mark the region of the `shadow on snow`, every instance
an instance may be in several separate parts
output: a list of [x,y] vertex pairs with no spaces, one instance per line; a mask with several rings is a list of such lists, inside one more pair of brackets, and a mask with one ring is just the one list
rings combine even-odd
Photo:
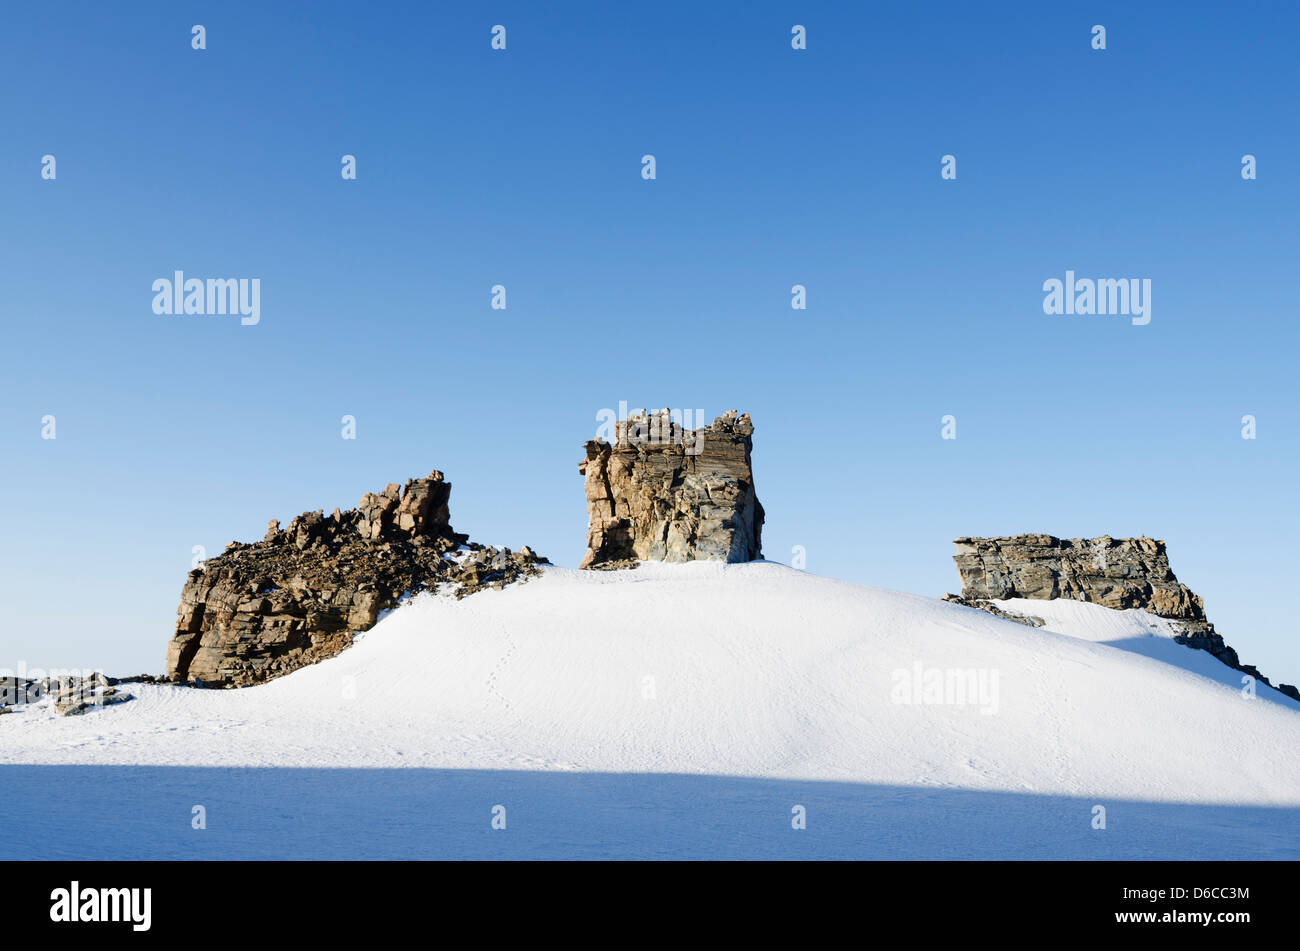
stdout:
[[[1300,858],[1300,808],[1169,803],[936,788],[722,776],[426,769],[271,768],[0,765],[0,859],[327,859],[512,858],[960,859],[1011,858],[1067,859]],[[1095,804],[1105,805],[1107,829],[1091,828]],[[490,827],[495,805],[506,807],[506,830]],[[807,829],[792,829],[792,807],[805,807]],[[191,828],[193,806],[204,806],[207,828]]]

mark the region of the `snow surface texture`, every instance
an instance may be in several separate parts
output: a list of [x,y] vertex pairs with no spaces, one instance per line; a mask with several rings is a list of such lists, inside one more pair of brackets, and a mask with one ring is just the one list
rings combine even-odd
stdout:
[[[129,684],[136,701],[74,718],[60,718],[42,704],[0,719],[0,857],[361,858],[475,857],[942,858],[1300,858],[1300,705],[1262,685],[1253,699],[1242,694],[1240,673],[1171,640],[1168,622],[1141,611],[1117,611],[1078,602],[1003,601],[1003,609],[1043,617],[1040,630],[938,600],[825,579],[772,563],[644,565],[632,572],[582,572],[550,567],[540,579],[463,599],[422,595],[395,611],[343,654],[265,685],[224,692]],[[204,806],[206,829],[192,829],[193,806]],[[491,828],[497,805],[505,807],[506,829]],[[1097,805],[1105,807],[1106,829],[1093,828]],[[807,828],[792,827],[802,805]]]

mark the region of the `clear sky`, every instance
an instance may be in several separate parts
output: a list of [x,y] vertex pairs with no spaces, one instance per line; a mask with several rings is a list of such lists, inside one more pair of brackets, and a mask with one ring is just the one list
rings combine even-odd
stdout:
[[[801,544],[811,572],[930,595],[958,589],[951,540],[965,534],[1148,535],[1167,540],[1173,567],[1242,658],[1287,683],[1300,681],[1294,582],[1297,462],[1296,311],[1300,11],[1291,3],[936,3],[50,4],[6,8],[0,28],[0,249],[4,346],[0,354],[0,666],[101,666],[113,673],[160,672],[193,547],[260,539],[269,518],[354,505],[363,492],[442,468],[452,483],[452,523],[481,543],[532,546],[563,566],[581,559],[587,518],[578,463],[601,410],[627,404],[752,413],[766,557],[785,562]],[[1043,314],[1043,283],[1070,270],[1089,277],[1150,279],[1152,321]],[[181,269],[191,276],[261,280],[261,320],[154,314],[152,282]],[[807,310],[791,309],[792,285],[807,286]],[[494,24],[507,27],[506,51],[489,48]],[[791,49],[792,25],[807,27],[807,50]],[[492,285],[507,287],[507,309],[490,308]],[[356,156],[357,180],[340,177],[342,155]],[[941,179],[941,156],[956,156],[957,179]],[[206,26],[206,50],[191,49],[192,25]],[[1258,179],[1242,180],[1245,153],[1256,155]],[[356,417],[357,439],[341,439],[342,416]],[[1092,50],[1092,26],[1106,26],[1106,50]],[[957,439],[941,439],[942,416],[955,416]],[[657,178],[642,179],[642,155],[655,155]],[[1243,415],[1256,417],[1257,439],[1241,438]],[[56,179],[42,179],[42,156],[56,157]],[[56,439],[41,439],[44,416],[55,416]]]

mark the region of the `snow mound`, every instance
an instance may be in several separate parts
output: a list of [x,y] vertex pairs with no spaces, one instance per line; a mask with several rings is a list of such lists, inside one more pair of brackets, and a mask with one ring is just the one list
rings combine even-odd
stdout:
[[[1033,628],[939,600],[826,579],[771,563],[646,565],[629,572],[581,572],[551,567],[538,579],[461,600],[422,594],[394,612],[343,654],[265,685],[226,692],[133,684],[136,702],[66,720],[36,708],[0,718],[0,764],[199,769],[210,785],[217,766],[338,770],[337,777],[397,768],[431,776],[497,776],[495,790],[540,773],[609,777],[601,784],[573,775],[572,789],[622,789],[629,779],[676,802],[648,773],[675,778],[697,803],[726,789],[769,790],[779,799],[789,784],[821,783],[829,809],[881,810],[883,803],[934,802],[914,816],[921,845],[898,843],[880,854],[935,856],[964,844],[976,852],[1001,833],[1006,855],[1034,854],[1035,844],[991,829],[1009,821],[982,793],[1011,795],[1034,805],[1037,818],[1109,801],[1140,802],[1149,817],[1160,803],[1249,807],[1251,837],[1282,815],[1294,830],[1300,799],[1300,705],[1264,686],[1253,699],[1240,690],[1240,676],[1208,655],[1176,644],[1166,623],[1150,615],[1073,602],[1007,601],[1003,609],[1046,618],[1047,628]],[[982,817],[987,802],[989,829],[975,826],[940,843],[924,835],[925,816],[956,807]],[[626,815],[620,823],[592,826],[591,854],[645,854]],[[733,839],[675,833],[710,855],[788,854],[738,846]],[[1190,833],[1182,838],[1152,834],[1152,855],[1176,842],[1176,854],[1219,854]],[[1071,814],[1081,831],[1055,841],[1067,853],[1091,855],[1089,817]],[[584,854],[573,830],[565,841],[537,854]],[[774,805],[776,826],[790,830],[788,802]],[[252,835],[222,854],[257,854]],[[1105,855],[1148,854],[1132,840]],[[857,854],[841,839],[816,854]],[[1053,840],[1039,829],[1033,843]]]

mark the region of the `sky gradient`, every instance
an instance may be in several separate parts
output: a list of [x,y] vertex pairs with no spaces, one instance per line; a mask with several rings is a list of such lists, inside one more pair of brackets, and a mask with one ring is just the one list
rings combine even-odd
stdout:
[[[268,519],[355,505],[363,493],[441,468],[452,483],[452,524],[480,543],[532,547],[569,567],[582,558],[587,514],[577,464],[604,408],[654,406],[751,413],[766,557],[787,563],[800,544],[811,572],[934,596],[959,589],[952,538],[1025,532],[1165,538],[1176,575],[1205,599],[1208,616],[1244,661],[1287,683],[1300,681],[1300,645],[1292,606],[1297,529],[1296,242],[1299,11],[1284,2],[1221,6],[1173,4],[840,5],[827,3],[595,4],[39,4],[7,11],[0,39],[0,252],[4,283],[0,418],[0,667],[98,666],[117,674],[160,671],[193,547],[261,539]],[[1152,321],[1044,315],[1042,283],[1070,269],[1082,276],[1151,279]],[[180,269],[196,277],[261,279],[261,321],[153,314],[151,282]],[[1092,24],[1107,26],[1107,50],[1090,48]],[[790,308],[792,284],[807,286],[807,310]],[[957,180],[940,179],[942,155],[957,156]],[[191,50],[191,25],[207,27],[207,50]],[[807,26],[808,49],[790,49],[794,23]],[[340,178],[342,155],[356,155],[357,180]],[[492,285],[507,287],[507,310],[490,308]],[[508,28],[505,52],[489,48],[496,23]],[[1257,156],[1258,180],[1240,176],[1245,153]],[[1256,416],[1258,439],[1241,439],[1243,415]],[[57,157],[57,179],[41,179],[44,154]],[[357,439],[340,438],[342,416],[356,417]],[[656,155],[657,179],[640,177],[645,153]],[[57,439],[41,439],[43,416],[55,415]],[[939,438],[946,414],[956,417],[957,439]]]

